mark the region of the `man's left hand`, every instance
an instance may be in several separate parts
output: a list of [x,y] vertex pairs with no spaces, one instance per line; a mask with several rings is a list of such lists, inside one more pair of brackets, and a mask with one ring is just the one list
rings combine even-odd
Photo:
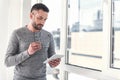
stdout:
[[61,60],[60,58],[56,58],[58,59],[54,59],[48,62],[51,67],[55,67],[59,65]]

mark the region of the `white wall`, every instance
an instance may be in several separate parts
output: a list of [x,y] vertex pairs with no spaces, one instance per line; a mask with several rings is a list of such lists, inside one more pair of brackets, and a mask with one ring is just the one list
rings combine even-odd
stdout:
[[22,11],[22,26],[27,25],[29,21],[29,14],[31,6],[31,1],[29,0],[24,0],[22,6],[23,4],[22,8],[23,6]]
[[[21,8],[22,0],[10,0],[8,4],[9,4],[8,7],[8,16],[7,14],[8,18],[8,25],[7,29],[8,33],[7,31],[8,34],[6,34],[7,36],[7,41],[4,42],[8,43],[9,37],[10,37],[13,30],[19,27],[20,27],[21,20],[20,15],[21,17]],[[6,80],[12,80],[13,76],[13,67],[8,67],[10,68],[5,67],[6,69]],[[7,19],[6,18],[6,20],[7,20]],[[6,47],[7,49],[7,46]]]
[[6,47],[7,35],[8,19],[6,18],[8,18],[7,14],[8,16],[8,1],[10,0],[0,0],[0,29],[1,27],[0,32],[0,80],[5,80],[6,76],[6,71],[5,73],[6,70],[4,66],[4,61],[3,63],[4,59],[4,56]]

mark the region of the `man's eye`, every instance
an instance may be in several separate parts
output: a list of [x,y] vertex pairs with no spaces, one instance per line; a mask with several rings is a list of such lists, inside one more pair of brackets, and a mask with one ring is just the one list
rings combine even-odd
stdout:
[[42,20],[42,18],[37,18],[38,20]]

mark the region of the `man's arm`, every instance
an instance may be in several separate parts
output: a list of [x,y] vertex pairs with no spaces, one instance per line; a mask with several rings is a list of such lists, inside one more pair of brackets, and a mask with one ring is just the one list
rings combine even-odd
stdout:
[[[55,52],[55,48],[53,36],[51,35],[49,35],[50,39],[51,40],[49,45],[48,54],[49,56],[47,57],[50,57],[55,54],[57,54]],[[55,67],[59,65],[61,60],[60,58],[56,58],[58,59],[54,59],[48,62],[51,67]]]
[[48,50],[48,58],[55,54],[56,54],[55,51],[55,47],[54,40],[52,34],[48,34],[49,39],[50,37],[50,42]]
[[7,53],[6,51],[5,60],[5,65],[8,67],[12,66],[17,65],[23,61],[30,57],[28,54],[27,50],[23,52],[19,53],[19,41],[16,35],[17,34],[15,30],[12,34],[12,35],[8,44]]

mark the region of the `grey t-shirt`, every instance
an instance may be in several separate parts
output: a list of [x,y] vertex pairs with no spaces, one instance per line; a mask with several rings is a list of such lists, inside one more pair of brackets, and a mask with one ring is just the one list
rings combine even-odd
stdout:
[[[17,78],[14,80],[25,80],[23,79],[28,80],[26,79],[31,80],[46,80],[46,64],[43,64],[43,61],[47,60],[46,59],[54,54],[55,54],[54,43],[52,35],[48,32],[44,30],[43,29],[38,32],[32,32],[26,27],[21,27],[21,28],[14,30],[10,39],[6,54],[5,61],[6,66],[15,66],[14,75],[15,73],[14,78]],[[34,54],[30,56],[30,54],[29,56],[27,50],[28,48],[30,43],[35,41],[40,41],[42,45],[42,49],[38,51]],[[17,79],[18,78],[20,79]]]

